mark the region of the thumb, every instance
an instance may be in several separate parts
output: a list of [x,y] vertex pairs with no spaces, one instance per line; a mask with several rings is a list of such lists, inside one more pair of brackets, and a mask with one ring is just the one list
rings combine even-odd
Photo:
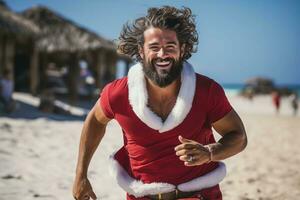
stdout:
[[92,191],[94,190],[91,190],[88,195],[94,200],[98,199],[97,198],[94,192]]
[[188,143],[193,142],[191,140],[184,138],[183,138],[180,134],[178,138],[181,143]]

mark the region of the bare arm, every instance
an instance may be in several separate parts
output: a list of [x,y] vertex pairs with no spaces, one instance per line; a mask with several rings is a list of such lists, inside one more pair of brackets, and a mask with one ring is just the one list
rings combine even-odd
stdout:
[[211,159],[214,161],[222,160],[232,156],[240,152],[246,147],[247,143],[247,138],[244,126],[240,118],[237,113],[233,110],[221,119],[217,121],[212,124],[213,127],[222,137],[217,143],[208,145],[211,151]]
[[[184,138],[180,136],[178,140],[182,143],[175,147],[176,155],[180,157],[178,158],[183,161],[186,166],[191,166],[200,165],[210,161],[217,161],[225,159],[238,153],[242,151],[246,147],[247,143],[247,138],[243,123],[237,113],[233,110],[221,119],[217,121],[212,124],[213,127],[222,137],[218,142],[211,144],[205,146],[195,141]],[[190,162],[189,158],[192,155],[194,159]]]
[[88,167],[94,153],[103,137],[105,133],[106,126],[110,119],[105,116],[101,107],[98,101],[92,109],[88,115],[84,123],[81,135],[80,142],[79,151],[76,170],[76,175],[73,188],[73,195],[75,199],[82,200],[85,196],[89,196],[93,199],[97,199],[88,180],[87,175]]

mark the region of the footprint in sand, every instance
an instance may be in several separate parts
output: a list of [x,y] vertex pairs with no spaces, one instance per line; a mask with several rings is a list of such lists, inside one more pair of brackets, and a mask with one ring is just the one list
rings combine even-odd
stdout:
[[18,179],[18,180],[22,179],[22,176],[18,175],[19,176],[8,174],[7,175],[0,177],[3,179]]
[[8,133],[12,132],[11,127],[11,125],[7,123],[4,123],[0,125],[0,130],[3,130],[5,132],[10,132]]

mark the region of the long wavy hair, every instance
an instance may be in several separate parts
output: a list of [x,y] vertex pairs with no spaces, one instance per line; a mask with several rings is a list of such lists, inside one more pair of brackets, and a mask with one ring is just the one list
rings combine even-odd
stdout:
[[185,52],[183,56],[183,60],[186,60],[191,57],[191,53],[197,52],[198,38],[198,34],[196,30],[195,21],[195,17],[196,16],[192,15],[191,9],[184,7],[182,9],[178,9],[174,7],[164,6],[160,8],[149,8],[146,16],[136,19],[132,23],[128,22],[124,25],[119,37],[118,50],[119,53],[127,55],[131,57],[137,61],[143,61],[139,54],[139,47],[143,47],[144,41],[144,31],[151,27],[159,28],[168,29],[175,31],[177,35],[180,45],[185,44]]

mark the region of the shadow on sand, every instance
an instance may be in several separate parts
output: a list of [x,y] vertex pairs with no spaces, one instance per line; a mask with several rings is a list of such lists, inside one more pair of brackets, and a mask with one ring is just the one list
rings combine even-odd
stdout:
[[80,115],[64,114],[66,115],[61,114],[49,113],[41,112],[37,107],[21,101],[20,100],[16,100],[17,104],[17,106],[16,110],[11,113],[7,114],[2,113],[1,112],[0,117],[4,117],[18,119],[27,119],[31,120],[39,118],[46,118],[51,120],[60,121],[83,121],[86,117],[87,114]]

